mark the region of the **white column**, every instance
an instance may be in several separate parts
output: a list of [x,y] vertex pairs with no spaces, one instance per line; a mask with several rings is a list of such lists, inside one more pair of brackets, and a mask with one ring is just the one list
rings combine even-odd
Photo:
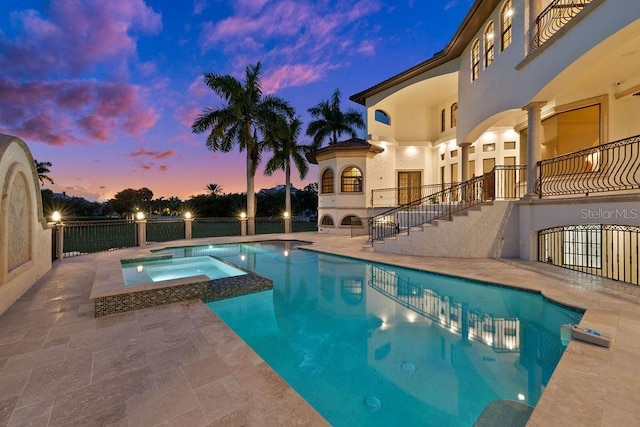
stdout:
[[137,236],[138,240],[137,245],[141,247],[143,247],[147,245],[146,236],[146,226],[147,222],[144,218],[143,220],[135,220],[137,231]]
[[192,239],[192,228],[193,218],[184,218],[185,232],[185,239],[190,240],[188,239]]
[[534,197],[535,187],[537,176],[537,162],[541,160],[541,145],[543,141],[542,125],[541,120],[541,108],[546,105],[546,101],[536,101],[529,104],[521,109],[527,111],[528,117],[527,152],[527,195],[530,199]]
[[469,148],[471,144],[467,143],[462,143],[464,144],[460,144],[461,152],[461,181],[464,182],[469,180],[469,173],[468,169],[469,165]]

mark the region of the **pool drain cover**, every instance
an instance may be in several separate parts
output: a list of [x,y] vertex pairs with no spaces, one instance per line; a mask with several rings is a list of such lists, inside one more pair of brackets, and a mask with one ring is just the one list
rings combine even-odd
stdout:
[[414,364],[409,362],[403,362],[401,366],[402,370],[408,373],[412,373],[415,372],[416,368]]
[[380,401],[377,397],[373,396],[370,396],[366,398],[364,402],[367,409],[371,411],[375,411],[379,410],[381,406],[381,402]]

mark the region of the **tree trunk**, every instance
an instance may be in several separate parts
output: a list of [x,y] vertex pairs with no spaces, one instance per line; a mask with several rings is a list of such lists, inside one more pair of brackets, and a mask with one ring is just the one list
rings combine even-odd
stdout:
[[290,177],[291,171],[289,162],[287,162],[285,168],[285,177],[286,181],[285,194],[285,212],[289,214],[285,216],[285,233],[290,233],[291,231],[292,212],[291,209],[291,182]]
[[246,149],[247,156],[246,163],[247,193],[246,192],[247,204],[247,235],[255,235],[255,214],[256,210],[255,201],[254,176],[253,172],[253,160],[251,154],[251,149]]

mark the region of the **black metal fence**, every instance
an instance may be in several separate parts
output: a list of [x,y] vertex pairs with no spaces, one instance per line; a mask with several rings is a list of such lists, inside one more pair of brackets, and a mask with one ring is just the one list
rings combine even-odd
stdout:
[[542,12],[535,20],[534,32],[531,42],[532,49],[536,49],[549,39],[579,13],[582,11],[585,6],[592,2],[592,0],[553,0]]
[[630,190],[640,189],[640,135],[624,139],[537,162],[538,178],[536,185],[536,192],[540,198],[545,196],[586,195],[593,193]]
[[[62,230],[63,236],[63,256],[67,257],[128,247],[134,247],[138,245],[137,236],[137,226],[135,220],[101,220],[97,221],[69,221],[52,229],[52,260],[57,259],[56,248],[56,238],[58,230]],[[194,218],[191,224],[192,238],[229,236],[241,236],[241,224],[238,218]],[[185,219],[147,219],[146,224],[146,242],[151,243],[185,239],[186,235]],[[284,219],[256,218],[256,234],[284,233]],[[317,224],[309,222],[300,222],[292,221],[292,232],[317,231]]]
[[494,167],[492,171],[464,182],[452,185],[446,189],[382,213],[369,219],[368,229],[370,241],[373,241],[395,236],[401,232],[408,232],[413,227],[425,224],[441,218],[451,218],[454,214],[489,201],[500,200],[518,199],[526,194],[526,186],[524,182],[526,173],[526,165],[520,165],[508,166],[500,165]]
[[538,232],[538,261],[566,268],[637,285],[639,284],[640,227],[636,226],[597,224],[582,224],[556,227],[543,230]]
[[155,242],[162,242],[183,239],[185,238],[185,227],[184,220],[180,219],[174,219],[170,220],[147,220],[146,231],[146,239],[148,243]]

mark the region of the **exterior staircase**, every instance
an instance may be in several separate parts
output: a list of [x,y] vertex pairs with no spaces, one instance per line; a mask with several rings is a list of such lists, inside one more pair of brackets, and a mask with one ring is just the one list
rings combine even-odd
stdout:
[[480,205],[477,205],[452,215],[451,219],[443,218],[418,226],[414,226],[391,237],[373,242],[372,249],[377,252],[424,256],[476,258],[518,257],[519,252],[518,230],[519,224],[518,211],[515,201],[495,201]]
[[469,257],[477,258],[518,256],[518,210],[514,208],[514,201],[524,195],[525,186],[521,177],[526,170],[526,165],[518,166],[497,166],[490,172],[462,183],[453,185],[439,192],[392,209],[369,219],[369,238],[372,250],[391,253],[430,256]]

